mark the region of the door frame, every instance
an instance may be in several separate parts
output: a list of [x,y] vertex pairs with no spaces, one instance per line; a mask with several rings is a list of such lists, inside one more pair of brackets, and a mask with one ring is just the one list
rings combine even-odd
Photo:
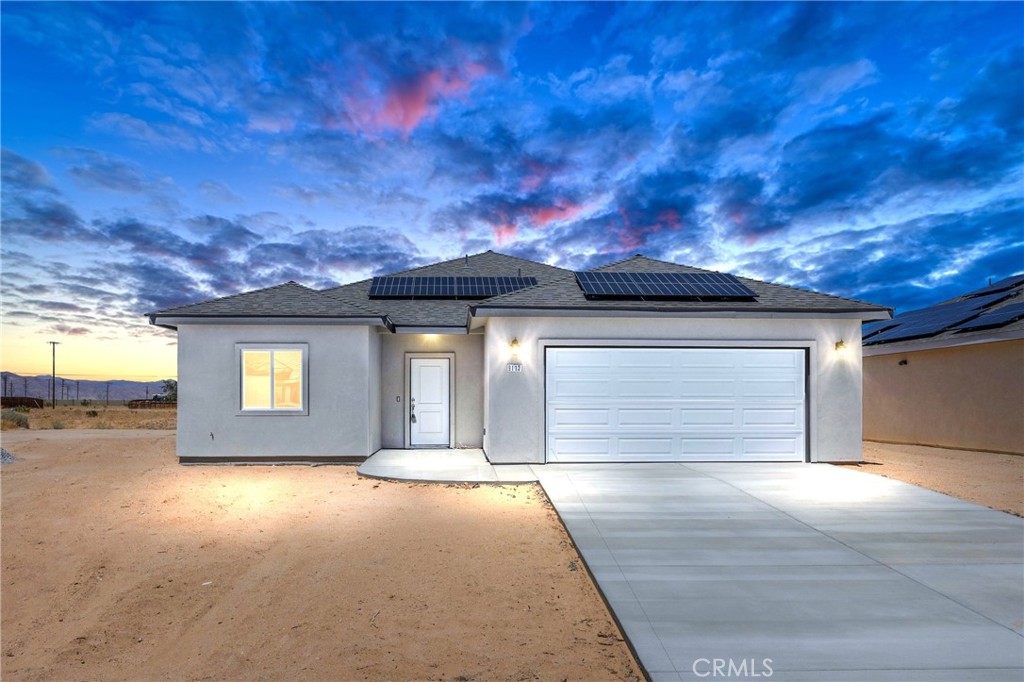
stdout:
[[420,447],[453,448],[455,440],[456,411],[455,406],[455,352],[410,352],[406,351],[404,365],[404,398],[405,406],[403,410],[404,449],[413,449],[411,442],[411,430],[409,426],[410,412],[411,382],[411,359],[447,359],[449,363],[449,390],[448,394],[449,414],[449,441],[447,446],[442,445],[436,446],[418,446]]

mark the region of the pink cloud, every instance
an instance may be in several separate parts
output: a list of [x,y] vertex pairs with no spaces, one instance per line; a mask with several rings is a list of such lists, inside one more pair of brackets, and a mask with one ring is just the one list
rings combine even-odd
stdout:
[[552,206],[527,208],[527,213],[533,223],[536,227],[542,227],[552,222],[569,220],[575,217],[582,211],[583,206],[568,202],[562,202]]
[[526,172],[520,180],[520,189],[523,191],[534,191],[538,189],[547,182],[557,172],[561,170],[560,166],[546,163],[533,159],[525,160]]
[[518,229],[516,225],[509,223],[493,227],[494,234],[499,247],[515,239]]
[[431,120],[436,117],[445,100],[466,97],[476,81],[488,74],[487,68],[481,64],[470,62],[456,67],[436,68],[418,73],[412,76],[384,84],[383,89],[375,92],[366,86],[366,74],[360,79],[363,86],[354,88],[351,93],[342,98],[352,127],[360,132],[377,134],[387,131],[399,131],[405,138],[425,120]]

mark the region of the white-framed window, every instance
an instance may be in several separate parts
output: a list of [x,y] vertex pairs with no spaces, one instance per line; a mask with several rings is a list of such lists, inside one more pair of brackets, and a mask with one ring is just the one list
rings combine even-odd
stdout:
[[240,399],[239,404],[240,413],[248,415],[271,414],[308,414],[308,344],[292,343],[242,343],[236,345],[239,376]]

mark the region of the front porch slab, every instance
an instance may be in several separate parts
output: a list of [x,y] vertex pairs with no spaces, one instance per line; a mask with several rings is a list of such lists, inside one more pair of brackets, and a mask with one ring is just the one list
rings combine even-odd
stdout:
[[482,449],[382,449],[370,457],[358,467],[358,473],[365,477],[404,481],[444,483],[513,483],[536,482],[537,478],[529,465],[491,465]]

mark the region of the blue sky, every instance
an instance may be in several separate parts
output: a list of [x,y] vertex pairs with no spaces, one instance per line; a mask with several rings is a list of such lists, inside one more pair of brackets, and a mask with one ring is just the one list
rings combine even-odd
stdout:
[[[636,253],[877,302],[902,310],[921,307],[1024,269],[1024,3],[550,3],[544,4],[340,3],[3,3],[2,7],[3,285],[4,369],[23,371],[48,364],[48,339],[63,339],[77,375],[173,373],[174,341],[139,317],[146,311],[292,280],[317,288],[488,249],[582,270]],[[114,370],[96,357],[115,355]]]

